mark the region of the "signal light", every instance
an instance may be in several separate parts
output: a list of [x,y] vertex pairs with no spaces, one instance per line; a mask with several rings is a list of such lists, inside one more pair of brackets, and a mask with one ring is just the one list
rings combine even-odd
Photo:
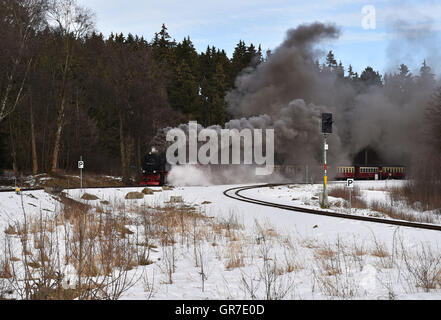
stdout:
[[323,113],[322,116],[322,133],[325,134],[332,134],[333,132],[333,115],[330,113]]

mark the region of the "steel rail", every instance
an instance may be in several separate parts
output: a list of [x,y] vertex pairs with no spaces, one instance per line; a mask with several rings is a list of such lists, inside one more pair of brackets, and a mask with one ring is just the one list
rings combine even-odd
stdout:
[[[441,231],[441,225],[418,223],[399,220],[394,220],[363,216],[346,214],[328,211],[312,209],[268,202],[266,201],[255,199],[241,195],[241,192],[249,190],[264,188],[284,186],[293,184],[268,184],[266,185],[257,185],[232,188],[224,191],[224,195],[229,198],[240,201],[258,205],[303,213],[329,217],[353,220],[377,223],[389,225],[423,229],[430,230]],[[234,192],[233,195],[230,193]]]

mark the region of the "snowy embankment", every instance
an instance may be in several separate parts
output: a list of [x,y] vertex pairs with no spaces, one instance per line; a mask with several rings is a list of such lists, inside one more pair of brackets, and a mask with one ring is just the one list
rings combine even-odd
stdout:
[[[222,192],[233,186],[210,186],[206,187],[185,187],[169,190],[151,189],[158,191],[139,200],[125,200],[125,194],[138,191],[143,188],[123,189],[92,189],[83,191],[96,196],[99,200],[91,201],[81,200],[81,190],[69,190],[68,196],[97,208],[91,210],[97,215],[101,212],[111,212],[114,216],[124,212],[126,227],[133,232],[126,240],[138,235],[140,209],[145,214],[167,204],[172,196],[182,198],[186,206],[195,212],[185,222],[183,215],[168,226],[157,226],[149,241],[148,264],[136,266],[128,272],[136,280],[120,299],[317,299],[441,299],[441,256],[440,252],[441,236],[440,232],[396,227],[366,222],[337,219],[287,211],[236,201],[225,197]],[[22,197],[14,193],[0,193],[0,230],[4,230],[24,218],[22,205],[27,216],[56,216],[63,206],[53,197],[43,191],[23,192]],[[292,205],[317,207],[319,202],[316,198],[321,186],[294,186],[245,191],[244,195],[263,200]],[[361,188],[367,201],[389,199],[384,190],[385,185],[399,182],[365,182]],[[64,268],[66,277],[75,280],[75,267]],[[12,239],[16,247],[13,251],[19,251],[19,241]],[[140,239],[134,239],[133,243],[140,244]],[[153,212],[148,219],[157,218]],[[368,214],[361,210],[353,213]],[[168,235],[165,242],[163,234]],[[173,205],[178,208],[183,204]]]

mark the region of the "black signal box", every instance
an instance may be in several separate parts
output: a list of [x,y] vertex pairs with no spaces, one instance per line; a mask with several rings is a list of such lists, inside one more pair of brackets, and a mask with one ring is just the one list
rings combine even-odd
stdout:
[[322,133],[325,134],[332,134],[333,132],[333,115],[330,113],[323,113],[322,116]]

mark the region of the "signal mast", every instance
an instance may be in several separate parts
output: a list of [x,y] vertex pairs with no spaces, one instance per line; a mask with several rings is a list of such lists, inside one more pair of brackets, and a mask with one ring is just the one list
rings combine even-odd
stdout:
[[327,173],[328,169],[327,164],[327,152],[329,148],[327,143],[327,139],[333,132],[333,115],[330,113],[322,113],[322,132],[324,139],[324,177],[323,192],[320,198],[320,203],[322,208],[329,208],[328,195],[327,189],[328,177]]

